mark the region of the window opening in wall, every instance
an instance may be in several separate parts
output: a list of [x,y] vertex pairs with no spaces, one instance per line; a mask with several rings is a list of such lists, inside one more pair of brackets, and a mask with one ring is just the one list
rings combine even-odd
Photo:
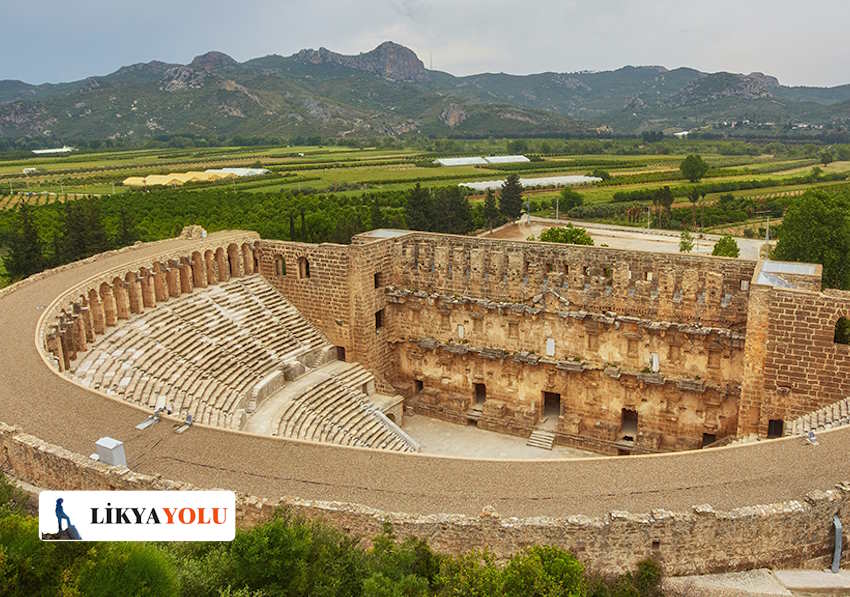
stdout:
[[414,388],[416,393],[418,393],[422,392],[424,388],[424,384],[423,380],[417,379],[414,382]]
[[716,434],[710,433],[702,433],[702,447],[706,447],[715,442],[716,440]]
[[742,280],[740,284],[740,289],[743,291],[747,291],[749,288],[749,281],[747,280]]
[[650,363],[649,365],[652,373],[658,373],[660,368],[660,362],[659,355],[654,352],[650,354]]
[[710,350],[708,354],[708,361],[707,366],[710,368],[718,368],[720,365],[720,352],[716,350]]
[[553,357],[555,354],[555,340],[552,338],[546,338],[545,349],[546,356]]
[[375,312],[375,323],[376,331],[382,328],[384,324],[384,309]]
[[777,438],[783,436],[784,425],[784,421],[781,419],[770,419],[768,425],[768,438]]
[[275,273],[278,277],[282,277],[286,275],[286,267],[285,260],[283,256],[275,256]]
[[299,277],[303,279],[306,278],[310,278],[310,265],[308,260],[304,257],[299,257],[298,261],[299,273]]
[[458,324],[456,330],[458,339],[462,340],[464,339],[465,329],[463,325],[464,324]]
[[345,361],[346,359],[346,351],[345,347],[341,346],[336,346],[337,360],[341,361]]
[[610,267],[604,267],[603,271],[604,277],[608,279],[612,278],[613,272],[612,268]]
[[381,288],[383,285],[382,274],[379,272],[375,272],[374,275],[374,288]]
[[634,442],[637,435],[638,423],[638,415],[636,411],[629,409],[622,409],[621,416],[621,427],[620,438],[625,441],[630,441]]
[[563,272],[566,277],[568,277],[570,273],[570,265],[565,263],[563,266]]
[[559,417],[561,413],[561,395],[558,393],[543,391],[543,415],[548,416]]
[[847,345],[850,344],[850,319],[844,317],[840,317],[835,324],[834,335],[834,343]]
[[486,385],[482,383],[474,383],[474,398],[476,404],[481,404],[485,402],[486,398]]
[[646,272],[645,275],[645,280],[648,282],[652,282],[653,280],[653,272]]

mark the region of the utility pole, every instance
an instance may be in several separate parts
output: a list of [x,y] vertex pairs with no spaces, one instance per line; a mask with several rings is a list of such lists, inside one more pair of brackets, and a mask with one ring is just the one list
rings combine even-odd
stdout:
[[559,196],[556,196],[556,220],[559,220]]

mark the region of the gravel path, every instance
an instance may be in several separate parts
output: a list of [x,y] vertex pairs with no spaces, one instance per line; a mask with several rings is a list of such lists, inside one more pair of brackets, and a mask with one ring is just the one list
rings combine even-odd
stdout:
[[149,245],[60,272],[15,291],[0,300],[0,421],[20,426],[27,432],[85,455],[92,452],[95,439],[107,435],[124,440],[131,469],[187,481],[202,487],[232,488],[266,497],[297,496],[302,498],[347,501],[396,512],[477,514],[488,504],[503,516],[566,515],[575,514],[600,515],[612,510],[646,512],[654,508],[685,510],[693,505],[709,503],[718,509],[801,498],[811,489],[827,489],[850,478],[850,461],[847,457],[850,427],[820,434],[818,448],[794,438],[721,449],[662,455],[551,461],[472,460],[418,455],[407,455],[312,444],[256,436],[197,426],[178,436],[166,420],[141,433],[133,427],[145,417],[138,409],[82,389],[50,371],[37,352],[32,338],[42,308],[70,286],[109,267],[158,253],[193,246],[191,241],[176,241]]

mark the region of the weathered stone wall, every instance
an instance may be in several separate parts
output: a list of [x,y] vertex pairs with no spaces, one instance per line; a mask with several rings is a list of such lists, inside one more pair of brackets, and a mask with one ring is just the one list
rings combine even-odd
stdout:
[[753,320],[747,331],[747,359],[752,361],[754,371],[748,371],[742,394],[741,415],[738,434],[756,433],[766,436],[770,419],[788,421],[850,396],[850,346],[834,342],[835,325],[840,317],[850,317],[850,293],[833,290],[822,292],[754,286],[754,298],[750,310]]
[[[738,393],[735,387],[712,386],[697,380],[680,380],[612,367],[602,368],[455,343],[449,344],[421,341],[398,343],[399,375],[396,381],[411,397],[407,404],[417,412],[459,423],[466,423],[468,410],[476,403],[474,384],[484,384],[487,399],[480,405],[483,411],[478,427],[527,437],[546,416],[556,419],[556,442],[615,455],[620,450],[639,453],[701,448],[704,433],[719,438],[735,433]],[[637,433],[627,433],[622,424],[623,409],[637,412]],[[544,412],[543,391],[560,394],[559,411]],[[633,440],[623,441],[625,435],[631,436]]]
[[393,240],[393,286],[411,290],[487,298],[496,301],[523,303],[550,289],[568,301],[572,308],[602,313],[612,311],[619,314],[663,321],[697,322],[703,325],[744,330],[746,323],[748,288],[756,263],[743,260],[619,250],[607,248],[506,241],[456,236],[416,233]]
[[[378,389],[385,392],[393,390],[383,379],[391,370],[390,348],[386,340],[386,327],[377,328],[376,313],[385,308],[387,301],[384,288],[391,273],[390,244],[383,242],[349,246],[325,244],[316,245],[278,241],[262,241],[258,244],[259,272],[290,301],[336,345],[345,349],[345,360],[359,362],[375,373]],[[309,263],[309,277],[305,275],[302,259]]]
[[[399,539],[415,536],[426,539],[435,550],[454,553],[487,548],[499,558],[506,558],[531,544],[554,544],[573,551],[588,568],[605,573],[621,573],[634,568],[639,561],[650,556],[660,561],[667,575],[682,575],[770,567],[824,567],[832,558],[832,516],[850,507],[850,485],[844,484],[826,491],[813,491],[803,500],[748,507],[726,512],[716,511],[708,505],[696,506],[686,513],[657,510],[642,515],[615,511],[600,517],[571,516],[564,518],[537,517],[530,519],[504,518],[488,507],[477,517],[446,514],[424,515],[389,513],[354,504],[309,501],[292,498],[268,500],[237,493],[237,520],[240,527],[250,526],[267,519],[281,506],[310,518],[319,519],[367,540],[380,532],[384,523],[390,523]],[[36,486],[57,489],[150,489],[163,490],[194,489],[191,485],[101,464],[0,423],[0,470]],[[848,542],[845,537],[845,563]]]

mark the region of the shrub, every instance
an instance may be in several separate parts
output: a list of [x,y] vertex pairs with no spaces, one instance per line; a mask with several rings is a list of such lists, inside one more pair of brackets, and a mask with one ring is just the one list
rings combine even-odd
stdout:
[[523,552],[514,556],[503,570],[503,595],[519,597],[545,597],[558,595],[571,596],[580,596],[585,594],[584,571],[582,565],[572,554],[554,546],[532,546]]
[[736,240],[730,235],[725,235],[715,243],[712,253],[715,256],[738,257],[740,252]]
[[179,592],[178,578],[173,561],[169,559],[165,552],[152,544],[138,543],[103,543],[91,549],[91,556],[79,564],[77,576],[72,586],[82,594],[107,596],[116,595],[173,595]]
[[593,245],[594,241],[590,236],[585,229],[568,224],[566,226],[549,228],[540,233],[539,240],[543,242],[561,243],[581,245]]

